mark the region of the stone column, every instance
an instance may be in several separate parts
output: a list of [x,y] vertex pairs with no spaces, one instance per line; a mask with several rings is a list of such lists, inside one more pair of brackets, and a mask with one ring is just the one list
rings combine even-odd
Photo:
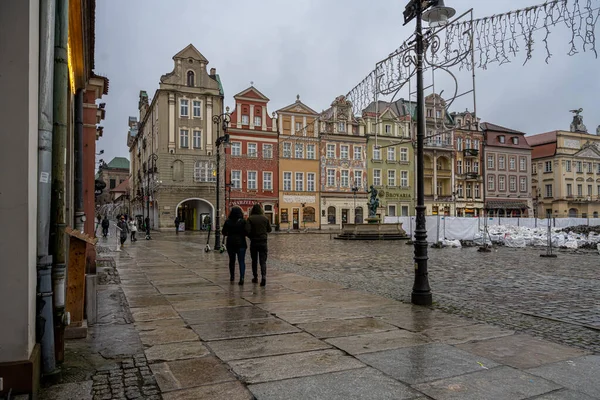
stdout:
[[249,128],[252,129],[254,128],[254,105],[250,105],[249,125]]
[[[214,143],[213,136],[213,120],[212,122],[213,114],[213,101],[212,97],[207,97],[206,104],[206,146],[205,144],[206,151],[212,151]],[[239,119],[239,113],[238,116]]]
[[168,146],[168,150],[175,150],[176,146],[175,122],[178,114],[176,112],[176,101],[174,93],[168,93],[168,106],[169,104],[168,111],[168,139],[169,137]]
[[293,114],[291,117],[291,133],[289,134],[294,135],[295,135],[295,117]]
[[267,114],[266,103],[262,108],[262,119],[261,117],[262,125],[262,130],[265,131],[267,130],[267,124],[266,120]]

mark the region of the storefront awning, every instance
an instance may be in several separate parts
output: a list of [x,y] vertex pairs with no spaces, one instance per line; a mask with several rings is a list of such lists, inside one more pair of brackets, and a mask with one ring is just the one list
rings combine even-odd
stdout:
[[527,203],[522,201],[514,201],[506,200],[508,201],[496,200],[486,201],[486,209],[517,209],[519,210],[528,209]]

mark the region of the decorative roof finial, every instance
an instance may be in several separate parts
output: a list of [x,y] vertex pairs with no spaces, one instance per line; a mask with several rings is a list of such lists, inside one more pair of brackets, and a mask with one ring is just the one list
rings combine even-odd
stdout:
[[252,87],[254,84],[254,82],[252,81],[250,83]]
[[298,99],[295,101],[299,102],[300,100],[300,96],[298,93],[296,97]]
[[583,117],[579,114],[583,112],[583,108],[578,108],[580,109],[570,110],[570,112],[574,113],[573,120],[570,127],[570,131],[573,132],[580,132],[587,133],[587,129],[585,125],[583,123]]

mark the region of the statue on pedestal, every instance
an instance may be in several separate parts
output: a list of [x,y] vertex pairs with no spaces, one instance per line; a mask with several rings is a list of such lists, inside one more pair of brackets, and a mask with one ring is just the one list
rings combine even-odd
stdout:
[[377,189],[376,190],[372,184],[369,191],[366,192],[370,194],[370,199],[368,204],[369,214],[369,218],[376,217],[377,210],[379,206],[378,192]]
[[570,110],[570,112],[574,113],[573,120],[570,126],[570,131],[573,132],[582,132],[587,133],[587,129],[585,125],[583,123],[583,117],[579,114],[583,112],[583,111],[582,107],[577,110]]

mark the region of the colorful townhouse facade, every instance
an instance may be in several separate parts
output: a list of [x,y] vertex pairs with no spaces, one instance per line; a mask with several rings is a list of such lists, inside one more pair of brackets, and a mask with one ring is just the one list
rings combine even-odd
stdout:
[[247,217],[250,210],[255,203],[261,203],[266,215],[273,225],[278,212],[279,192],[278,166],[279,152],[277,125],[274,118],[269,115],[268,108],[269,99],[252,85],[234,96],[235,106],[230,116],[229,135],[229,144],[225,148],[225,198],[226,210],[233,206],[240,206]]
[[281,229],[293,230],[306,229],[319,229],[321,224],[320,203],[320,144],[317,119],[318,113],[300,101],[300,96],[298,95],[295,102],[277,111],[278,118],[279,148],[279,211],[278,222]]
[[320,182],[321,210],[321,229],[339,229],[345,223],[363,223],[368,216],[367,205],[367,166],[366,157],[367,139],[364,133],[364,129],[360,129],[359,122],[352,112],[352,104],[343,96],[338,96],[331,104],[330,108],[321,113],[319,123],[319,133],[321,144]]
[[361,123],[367,138],[367,187],[372,186],[377,189],[380,203],[380,208],[377,216],[383,221],[385,216],[395,217],[415,215],[414,205],[415,193],[415,166],[414,149],[410,132],[410,115],[405,114],[403,101],[390,102],[381,101],[371,103],[362,113]]

